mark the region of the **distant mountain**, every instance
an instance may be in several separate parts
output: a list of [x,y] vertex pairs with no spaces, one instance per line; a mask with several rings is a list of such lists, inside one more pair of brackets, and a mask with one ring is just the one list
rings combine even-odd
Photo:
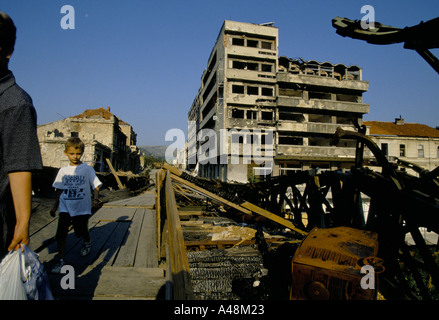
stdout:
[[147,155],[152,155],[152,156],[164,159],[165,157],[165,153],[168,146],[138,146],[139,149]]

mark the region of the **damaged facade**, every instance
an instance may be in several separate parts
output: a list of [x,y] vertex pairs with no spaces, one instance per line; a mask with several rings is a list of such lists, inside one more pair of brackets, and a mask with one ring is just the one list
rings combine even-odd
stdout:
[[131,126],[111,113],[109,108],[87,109],[81,114],[47,124],[39,125],[37,129],[44,166],[49,167],[59,168],[68,164],[68,159],[63,155],[65,143],[69,137],[78,137],[85,143],[85,151],[82,160],[92,166],[99,172],[106,171],[107,164],[105,159],[109,159],[112,165],[115,170],[130,171],[137,172],[140,167],[140,152],[136,144],[136,134]]
[[[369,105],[362,102],[362,94],[368,90],[368,82],[362,80],[362,71],[359,67],[313,61],[295,60],[284,57],[278,57],[278,29],[269,24],[260,25],[230,21],[225,21],[222,27],[201,79],[201,85],[188,114],[188,157],[189,169],[193,170],[198,162],[198,171],[200,176],[228,181],[245,182],[259,173],[253,168],[262,167],[255,157],[246,163],[241,155],[239,164],[231,164],[232,152],[230,148],[226,151],[228,161],[220,161],[218,153],[206,154],[210,161],[200,164],[199,157],[204,141],[199,141],[196,136],[202,129],[213,129],[220,146],[220,130],[243,130],[250,133],[250,138],[244,137],[238,139],[240,151],[246,145],[257,142],[261,143],[262,157],[267,160],[266,155],[272,154],[269,161],[265,161],[264,166],[271,168],[271,176],[285,175],[290,171],[317,168],[327,169],[348,168],[354,163],[355,153],[355,143],[351,141],[343,141],[337,146],[332,146],[329,140],[339,126],[346,130],[355,130],[354,120],[361,124],[363,115],[369,112]],[[273,141],[266,136],[268,132],[273,132]]]

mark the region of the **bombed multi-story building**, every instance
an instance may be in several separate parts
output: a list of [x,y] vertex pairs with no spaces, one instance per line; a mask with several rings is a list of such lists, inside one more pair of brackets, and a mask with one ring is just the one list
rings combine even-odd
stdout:
[[229,181],[245,182],[259,174],[282,175],[294,170],[313,168],[329,169],[349,167],[353,164],[355,156],[355,143],[351,141],[342,141],[336,146],[331,145],[331,137],[339,126],[346,130],[355,130],[354,121],[361,123],[363,115],[367,113],[370,105],[363,103],[362,94],[368,90],[368,82],[362,80],[362,70],[357,66],[349,66],[324,62],[297,60],[278,56],[278,29],[271,24],[259,25],[225,20],[201,78],[201,85],[188,114],[188,169],[197,169],[200,176]]

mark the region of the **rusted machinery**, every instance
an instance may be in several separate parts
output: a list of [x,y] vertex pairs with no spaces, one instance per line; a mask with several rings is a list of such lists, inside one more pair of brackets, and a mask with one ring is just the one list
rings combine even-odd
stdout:
[[[369,300],[375,298],[376,288],[376,280],[375,273],[384,271],[382,267],[376,265],[380,259],[376,257],[378,250],[378,235],[373,232],[344,227],[323,229],[314,228],[305,238],[296,251],[292,261],[292,281],[290,300]],[[362,269],[365,265],[372,267],[370,276]],[[366,281],[362,284],[363,277],[369,277]],[[371,264],[373,260],[375,265]]]

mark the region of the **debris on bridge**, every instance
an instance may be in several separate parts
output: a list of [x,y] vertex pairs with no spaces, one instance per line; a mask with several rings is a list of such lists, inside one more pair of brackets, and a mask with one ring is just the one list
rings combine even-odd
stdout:
[[[362,133],[337,130],[333,138],[335,144],[340,139],[354,139],[361,148],[368,148],[375,156],[374,166],[382,167],[381,173],[364,166],[364,161],[359,155],[350,171],[303,171],[292,175],[273,177],[261,182],[248,184],[232,184],[197,177],[166,164],[161,168],[172,183],[188,267],[186,279],[191,279],[192,298],[201,299],[221,298],[234,299],[377,299],[434,299],[438,297],[439,268],[437,261],[437,244],[426,241],[420,231],[424,228],[439,234],[439,184],[437,178],[439,170],[420,171],[418,177],[406,173],[403,169],[408,163],[390,163],[371,139]],[[362,290],[359,284],[365,273],[362,268],[365,264],[374,268],[374,290]],[[252,264],[248,261],[243,265],[248,274],[237,276],[236,269],[243,266],[230,258],[240,256],[241,249],[247,256],[252,252]],[[318,250],[319,243],[312,241],[316,230],[327,230],[319,245],[332,242],[331,248]],[[306,265],[299,256],[306,243],[313,244]],[[370,208],[365,212],[365,201]]]

